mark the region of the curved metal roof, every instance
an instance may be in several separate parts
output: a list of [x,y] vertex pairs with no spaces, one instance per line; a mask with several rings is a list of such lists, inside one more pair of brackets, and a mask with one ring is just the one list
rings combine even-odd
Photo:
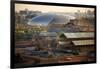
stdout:
[[39,15],[35,17],[32,18],[31,23],[34,24],[32,23],[36,24],[43,25],[48,25],[48,23],[50,23],[54,18],[54,16],[49,14],[48,15],[44,14],[45,15]]
[[31,21],[28,22],[28,24],[33,25],[48,25],[50,23],[60,23],[58,24],[68,23],[72,17],[70,16],[69,18],[68,14],[66,17],[66,15],[56,14],[40,14],[37,16],[32,18]]

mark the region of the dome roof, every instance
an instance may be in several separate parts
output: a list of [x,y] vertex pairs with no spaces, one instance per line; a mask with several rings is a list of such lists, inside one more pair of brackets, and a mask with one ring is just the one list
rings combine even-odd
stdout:
[[61,24],[64,23],[68,23],[69,22],[71,18],[74,18],[70,16],[67,16],[59,14],[40,14],[37,16],[32,18],[28,23],[28,24],[33,25],[48,25],[50,23],[57,23]]

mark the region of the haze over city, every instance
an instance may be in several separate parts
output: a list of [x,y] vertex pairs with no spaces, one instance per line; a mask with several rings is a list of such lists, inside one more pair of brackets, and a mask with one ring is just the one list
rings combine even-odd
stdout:
[[86,8],[78,7],[74,7],[64,6],[66,7],[62,6],[64,7],[60,6],[56,6],[42,5],[36,5],[22,4],[15,4],[15,8],[16,6],[15,11],[19,12],[21,10],[25,10],[26,9],[34,11],[35,10],[36,11],[49,12],[65,12],[63,13],[68,12],[73,13],[78,11],[83,12],[87,12],[88,10],[93,11],[94,11],[94,8]]

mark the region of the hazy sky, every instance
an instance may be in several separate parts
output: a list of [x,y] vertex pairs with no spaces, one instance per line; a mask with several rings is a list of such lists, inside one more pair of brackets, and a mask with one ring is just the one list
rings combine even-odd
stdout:
[[77,12],[77,10],[80,10],[80,12],[84,12],[88,10],[94,11],[94,8],[90,8],[76,7],[70,7],[64,6],[66,7],[62,6],[53,6],[43,5],[39,5],[25,4],[15,4],[15,11],[19,11],[18,12],[21,10],[25,10],[26,9],[36,11],[49,12],[65,12],[63,13],[70,12]]

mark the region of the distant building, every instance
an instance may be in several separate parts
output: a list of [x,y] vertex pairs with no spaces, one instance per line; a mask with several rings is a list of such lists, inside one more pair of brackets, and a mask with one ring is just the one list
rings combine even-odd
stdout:
[[16,21],[15,19],[16,23],[28,23],[28,21],[32,18],[36,16],[40,13],[42,12],[38,11],[31,11],[27,9],[23,10],[19,10],[21,11],[15,13],[15,17]]
[[94,16],[94,11],[91,11],[89,10],[85,12],[80,12],[79,10],[75,13],[75,17],[78,19],[85,18],[91,19],[92,18],[93,20]]

